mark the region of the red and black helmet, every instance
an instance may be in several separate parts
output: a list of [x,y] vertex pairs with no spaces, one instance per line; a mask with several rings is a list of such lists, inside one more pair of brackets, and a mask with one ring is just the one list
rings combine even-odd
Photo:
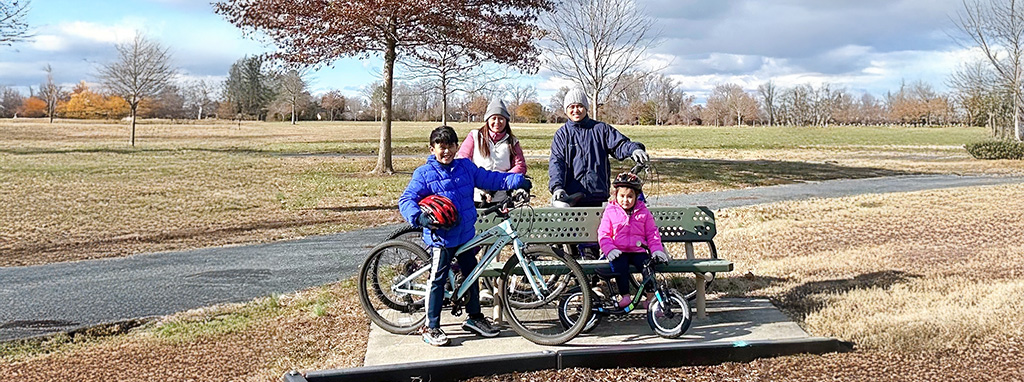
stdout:
[[459,219],[459,214],[457,208],[449,198],[439,195],[434,194],[426,197],[419,201],[419,205],[421,213],[429,217],[431,222],[429,226],[436,229],[448,229],[456,225]]
[[627,187],[633,189],[639,195],[642,191],[643,181],[636,175],[629,172],[625,172],[620,174],[614,179],[613,183],[613,187],[617,188],[622,187]]

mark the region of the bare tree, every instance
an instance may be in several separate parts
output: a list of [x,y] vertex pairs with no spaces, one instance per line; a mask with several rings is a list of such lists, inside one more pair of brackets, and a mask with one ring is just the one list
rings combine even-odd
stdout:
[[736,125],[743,125],[745,121],[752,121],[757,118],[758,112],[758,104],[754,97],[743,90],[739,85],[733,84],[720,84],[713,89],[707,100],[707,106],[704,119],[710,119],[714,121],[716,125],[727,125],[733,123]]
[[29,10],[30,0],[17,0],[11,1],[5,0],[0,2],[0,46],[9,46],[16,42],[23,41],[31,37],[28,25],[25,20]]
[[518,83],[512,83],[505,86],[505,91],[508,96],[509,101],[508,108],[511,115],[512,122],[517,119],[518,109],[519,106],[533,100],[537,97],[535,86],[516,82]]
[[171,59],[168,49],[138,33],[130,42],[117,44],[118,58],[113,62],[103,66],[100,70],[99,76],[103,84],[112,92],[123,97],[129,103],[131,120],[131,146],[135,145],[136,116],[139,103],[144,99],[156,96],[169,83],[175,72],[170,63]]
[[321,107],[328,111],[330,121],[334,121],[336,116],[339,112],[343,115],[346,108],[347,98],[338,90],[331,90],[321,96],[321,102],[320,100]]
[[26,100],[17,90],[6,86],[0,86],[0,117],[8,118],[17,116],[20,109]]
[[1021,128],[1021,112],[1024,105],[1024,95],[1021,88],[1024,83],[1024,5],[1018,8],[1016,0],[992,0],[984,3],[979,0],[970,1],[963,0],[964,7],[956,19],[957,26],[967,37],[965,45],[974,46],[980,49],[1002,81],[1011,91],[1013,99],[1013,136],[1018,141],[1024,140],[1024,133]]
[[186,106],[195,111],[197,119],[202,119],[204,115],[204,110],[209,110],[206,108],[214,103],[214,95],[219,92],[217,83],[210,80],[200,79],[196,79],[185,84],[184,95],[185,93],[185,102]]
[[306,91],[307,84],[304,78],[306,74],[303,70],[289,69],[277,76],[278,94],[278,99],[284,102],[290,107],[291,123],[296,125],[296,109],[302,105],[306,105],[309,101],[309,95]]
[[47,81],[39,87],[39,97],[45,101],[47,106],[47,115],[51,124],[52,124],[58,101],[63,97],[64,92],[61,86],[57,85],[54,81],[52,67],[48,63],[44,68],[44,70],[47,74]]
[[778,123],[777,118],[778,108],[777,104],[778,100],[778,89],[774,82],[770,81],[758,86],[758,93],[762,102],[762,110],[766,113],[768,121],[768,125],[772,126]]
[[557,74],[570,78],[582,86],[589,95],[593,109],[589,112],[593,118],[598,118],[598,105],[609,97],[625,74],[640,70],[640,65],[649,50],[656,44],[658,34],[652,31],[653,21],[638,8],[634,0],[564,0],[555,12],[547,14],[542,20],[542,25],[550,32],[549,43],[544,45],[545,65]]
[[552,123],[559,123],[559,121],[566,121],[566,116],[565,111],[563,108],[563,101],[565,96],[571,89],[568,87],[561,87],[549,100],[550,113],[547,120]]
[[441,124],[447,124],[449,113],[449,98],[455,92],[474,93],[495,82],[508,78],[508,73],[494,66],[484,65],[481,57],[472,53],[470,49],[456,45],[450,41],[439,44],[431,44],[413,52],[413,60],[403,61],[402,65],[408,70],[408,75],[401,76],[405,79],[423,79],[427,81],[428,90],[435,91],[440,95],[441,105]]

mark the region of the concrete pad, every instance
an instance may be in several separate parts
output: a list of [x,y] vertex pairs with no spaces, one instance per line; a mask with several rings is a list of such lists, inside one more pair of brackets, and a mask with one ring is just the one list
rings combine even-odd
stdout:
[[575,349],[621,345],[672,343],[699,343],[808,338],[808,334],[765,299],[735,298],[708,299],[708,318],[695,321],[684,335],[676,339],[664,339],[654,333],[646,322],[646,310],[640,310],[624,316],[606,316],[599,326],[589,333],[582,334],[565,344],[558,346],[541,346],[522,338],[509,328],[503,328],[501,335],[495,338],[483,338],[462,330],[461,325],[466,316],[454,317],[447,313],[442,316],[442,328],[452,341],[446,347],[433,347],[423,342],[419,335],[396,335],[388,333],[372,324],[368,342],[364,366],[369,366],[492,355],[512,354],[565,349]]

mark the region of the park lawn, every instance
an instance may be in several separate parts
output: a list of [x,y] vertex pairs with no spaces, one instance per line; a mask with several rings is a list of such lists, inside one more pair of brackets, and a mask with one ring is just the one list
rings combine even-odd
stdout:
[[[857,344],[854,353],[792,356],[703,367],[545,371],[478,378],[474,381],[582,381],[605,380],[662,381],[791,381],[877,381],[1020,380],[1024,375],[1024,301],[1024,237],[1018,235],[1024,225],[1016,211],[1024,210],[1024,185],[1004,185],[786,202],[725,210],[718,213],[719,236],[715,238],[722,256],[735,262],[736,271],[716,281],[715,289],[724,294],[769,298],[813,335],[837,337]],[[46,342],[10,344],[0,348],[0,375],[32,378],[39,381],[78,380],[278,380],[286,370],[342,368],[362,365],[369,325],[358,304],[353,283],[348,281],[291,294],[179,313],[121,335],[77,338],[59,337]]]
[[[0,251],[0,266],[15,266],[288,239],[400,222],[395,200],[427,153],[425,140],[435,123],[398,122],[392,127],[395,175],[373,175],[379,134],[379,122],[304,122],[299,124],[219,121],[143,121],[137,128],[137,146],[128,146],[128,125],[116,122],[59,120],[53,125],[37,119],[0,120]],[[985,139],[984,129],[951,127],[939,128],[850,127],[814,128],[749,127],[620,127],[624,132],[649,146],[659,177],[650,194],[708,191],[808,181],[921,173],[1021,173],[1024,168],[1018,162],[973,160],[962,150],[962,143]],[[513,130],[522,139],[540,203],[548,203],[546,157],[556,125],[516,125]],[[462,134],[477,126],[460,122],[454,126]],[[630,163],[617,161],[615,171],[623,171]]]

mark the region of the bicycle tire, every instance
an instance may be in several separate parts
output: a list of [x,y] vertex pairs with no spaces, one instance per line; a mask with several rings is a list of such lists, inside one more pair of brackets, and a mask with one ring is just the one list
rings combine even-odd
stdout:
[[[561,299],[559,303],[559,319],[564,328],[571,328],[579,317],[582,309],[591,309],[589,320],[580,333],[589,333],[601,323],[601,314],[595,314],[591,307],[584,307],[582,304],[582,291],[577,287],[569,291],[567,296]],[[600,298],[592,294],[592,304],[596,305],[600,303]]]
[[[411,224],[406,224],[397,228],[388,235],[385,240],[405,240],[424,248],[425,251],[428,251],[428,247],[422,240],[423,233],[422,228],[412,226]],[[481,293],[481,304],[485,306],[492,305],[493,299],[487,291],[493,290],[494,286],[494,277],[480,277],[478,280]]]
[[425,296],[430,280],[430,258],[426,251],[414,244],[404,240],[388,240],[372,249],[360,268],[358,283],[360,304],[372,322],[388,332],[396,334],[409,334],[424,325],[426,318],[425,299],[418,295],[392,291],[391,286],[395,281],[427,268],[410,287],[419,289]]
[[[647,314],[647,320],[651,328],[660,336],[664,338],[677,338],[687,331],[692,322],[692,315],[689,305],[683,297],[675,290],[667,290],[666,303],[670,309],[666,309],[663,302],[656,299],[649,302]],[[667,310],[669,313],[662,313]]]
[[[551,300],[535,300],[524,297],[533,293],[532,289],[528,283],[524,283],[519,275],[514,275],[505,283],[506,291],[511,294],[508,305],[517,308],[532,308],[550,302]],[[528,258],[542,258],[559,255],[545,246],[527,246],[524,252],[524,256]],[[555,289],[550,296],[556,296],[565,291],[556,288],[564,288],[565,284],[559,283],[561,276],[557,274],[545,277],[545,283],[548,289]],[[485,278],[481,278],[482,283]]]
[[426,244],[422,241],[423,229],[418,227],[413,226],[410,224],[406,223],[393,230],[383,241],[392,240],[396,240],[396,239],[408,241],[418,245],[422,248],[426,249]]
[[[589,307],[591,303],[591,292],[589,288],[583,288],[587,281],[581,267],[574,259],[560,256],[549,250],[533,252],[531,257],[527,257],[528,267],[543,267],[547,276],[559,275],[557,285],[542,292],[540,296],[533,294],[527,295],[516,293],[509,293],[510,280],[517,276],[529,280],[518,258],[514,257],[507,261],[500,278],[501,284],[501,297],[509,323],[513,330],[528,340],[541,345],[559,345],[569,341],[582,331],[589,318],[590,309],[584,309],[578,321],[569,327],[563,327],[558,316],[558,305],[562,298],[568,297],[568,291],[576,287],[582,292],[580,304]],[[512,298],[530,299],[514,305],[510,302]],[[534,281],[536,285],[547,284]]]

